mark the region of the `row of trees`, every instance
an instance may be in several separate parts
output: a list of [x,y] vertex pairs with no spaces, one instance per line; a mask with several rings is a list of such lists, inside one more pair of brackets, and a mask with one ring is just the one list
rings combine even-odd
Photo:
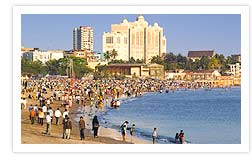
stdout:
[[[165,70],[171,70],[182,69],[194,71],[195,70],[205,70],[218,69],[221,73],[225,73],[229,68],[228,64],[233,64],[238,62],[240,62],[230,56],[227,56],[227,58],[222,54],[216,54],[214,57],[210,58],[206,56],[204,56],[200,59],[194,61],[190,59],[189,60],[186,56],[182,56],[181,54],[176,55],[171,52],[161,56],[156,56],[152,57],[151,62],[151,63],[155,63],[159,64],[164,65]],[[144,61],[139,59],[135,60],[132,56],[129,61],[117,60],[115,59],[118,55],[117,51],[114,48],[111,52],[107,51],[104,55],[105,60],[109,61],[109,64],[139,64],[144,63]]]
[[214,57],[210,58],[206,56],[204,56],[200,59],[196,59],[193,63],[193,60],[181,55],[181,54],[176,55],[171,52],[166,54],[163,57],[157,56],[152,57],[151,62],[151,63],[155,63],[164,65],[165,70],[174,70],[179,69],[192,70],[190,71],[197,70],[205,70],[218,69],[221,73],[225,73],[228,68],[229,70],[229,64],[233,64],[238,62],[240,61],[238,61],[230,56],[229,55],[226,59],[225,56],[222,54],[216,54]]
[[88,67],[87,68],[87,64],[86,60],[83,59],[78,57],[69,57],[67,58],[62,58],[58,60],[51,60],[47,61],[44,65],[41,61],[32,61],[28,59],[24,58],[22,58],[21,63],[21,71],[22,75],[35,76],[42,75],[40,76],[45,76],[46,74],[53,75],[70,76],[70,62],[72,59],[74,74],[76,78],[80,78],[89,73],[93,71],[93,70]]
[[112,57],[114,61],[115,59],[118,55],[117,51],[114,49],[112,51],[108,51],[105,53],[104,54],[104,58],[106,61],[110,61],[110,60]]
[[117,51],[114,49],[112,51],[108,51],[105,53],[104,54],[104,58],[107,62],[108,60],[108,64],[139,64],[144,63],[144,62],[143,58],[142,60],[138,59],[134,59],[132,56],[129,61],[125,61],[121,59],[119,60],[115,59],[118,55]]

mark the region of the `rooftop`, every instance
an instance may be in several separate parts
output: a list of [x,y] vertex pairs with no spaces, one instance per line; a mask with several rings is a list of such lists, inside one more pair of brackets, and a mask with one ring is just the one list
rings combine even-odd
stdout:
[[190,73],[212,73],[217,70],[198,70],[192,71],[186,70],[183,72]]
[[200,51],[188,51],[188,57],[201,57],[206,56],[210,57],[214,56],[214,50],[204,50]]

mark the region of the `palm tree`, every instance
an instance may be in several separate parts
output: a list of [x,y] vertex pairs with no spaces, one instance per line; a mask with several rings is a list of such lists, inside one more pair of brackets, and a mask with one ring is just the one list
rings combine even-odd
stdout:
[[111,52],[111,57],[112,55],[113,59],[117,58],[115,57],[118,56],[118,54],[116,50],[114,48]]
[[110,59],[110,55],[109,51],[106,51],[106,53],[104,53],[104,59],[105,57],[106,62]]

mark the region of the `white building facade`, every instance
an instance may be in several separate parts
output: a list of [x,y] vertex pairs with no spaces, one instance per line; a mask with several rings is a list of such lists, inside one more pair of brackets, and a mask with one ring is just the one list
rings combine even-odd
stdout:
[[230,72],[233,76],[237,78],[241,78],[241,67],[240,63],[235,63],[237,64],[232,64],[228,65],[230,66]]
[[57,60],[61,58],[64,58],[64,54],[63,51],[59,50],[54,51],[52,50],[47,51],[37,50],[33,50],[35,51],[24,52],[22,55],[23,57],[28,59],[32,61],[38,61],[38,60],[42,62],[43,63],[45,63],[50,60],[55,60],[53,59]]
[[148,22],[144,20],[144,18],[141,14],[135,21],[129,22],[125,19],[119,24],[111,24],[111,32],[104,32],[103,37],[103,52],[110,52],[114,49],[119,55],[115,58],[119,60],[121,59],[127,61],[132,57],[136,60],[139,59],[145,61],[145,63],[149,63],[152,57],[157,55],[161,56],[162,53],[166,53],[166,39],[163,33],[163,28],[156,23],[152,26],[148,24]]

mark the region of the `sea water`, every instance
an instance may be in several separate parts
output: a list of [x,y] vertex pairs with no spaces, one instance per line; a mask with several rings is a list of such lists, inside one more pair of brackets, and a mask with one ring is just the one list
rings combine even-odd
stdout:
[[146,93],[142,96],[125,99],[121,99],[121,106],[116,109],[110,109],[99,118],[103,126],[119,130],[120,125],[126,120],[129,122],[129,128],[132,124],[136,124],[136,136],[148,140],[152,140],[152,132],[154,127],[157,128],[157,133],[158,135],[157,142],[164,144],[174,143],[175,134],[180,132],[182,128],[185,134],[185,139],[187,143],[200,144],[241,144],[241,92],[240,87],[231,87],[233,88],[205,89],[189,90],[181,89],[177,91],[165,93],[154,92],[152,93]]

